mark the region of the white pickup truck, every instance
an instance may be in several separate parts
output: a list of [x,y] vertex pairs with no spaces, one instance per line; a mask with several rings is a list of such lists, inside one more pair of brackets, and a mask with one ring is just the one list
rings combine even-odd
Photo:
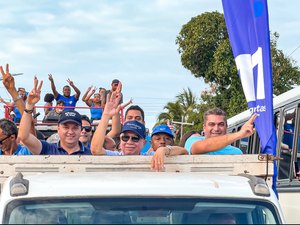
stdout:
[[7,224],[33,224],[99,224],[103,223],[142,224],[202,224],[213,223],[262,224],[276,224],[285,223],[281,209],[276,197],[270,186],[273,170],[273,162],[267,155],[219,156],[177,156],[165,158],[165,172],[154,172],[150,170],[150,157],[134,156],[113,157],[109,156],[0,156],[0,179],[2,183],[0,201],[0,222]]

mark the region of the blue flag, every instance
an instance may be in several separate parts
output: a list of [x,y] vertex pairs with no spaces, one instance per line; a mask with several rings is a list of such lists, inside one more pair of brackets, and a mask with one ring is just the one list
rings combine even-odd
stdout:
[[[276,155],[276,147],[277,139],[273,116],[273,96],[272,73],[272,69],[270,49],[270,40],[268,14],[267,0],[222,0],[225,20],[235,60],[248,106],[252,114],[256,113],[258,116],[255,121],[255,126],[261,141],[262,153]],[[273,188],[276,194],[276,176],[277,174],[276,163],[274,163],[274,167]]]

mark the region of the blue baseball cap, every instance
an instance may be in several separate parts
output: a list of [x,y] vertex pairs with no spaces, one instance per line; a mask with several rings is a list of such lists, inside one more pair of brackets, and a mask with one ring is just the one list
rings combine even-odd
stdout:
[[145,125],[135,120],[131,120],[133,121],[129,121],[125,122],[122,128],[121,134],[122,133],[123,133],[127,131],[131,131],[135,133],[144,139],[145,139]]
[[164,133],[172,137],[173,139],[174,137],[174,136],[170,128],[169,127],[169,126],[162,124],[163,125],[159,125],[155,127],[154,128],[152,132],[151,137],[156,134],[160,133]]
[[81,126],[82,126],[82,120],[81,116],[77,111],[73,110],[67,110],[62,112],[58,121],[58,124],[63,124],[68,122],[72,122],[77,124]]

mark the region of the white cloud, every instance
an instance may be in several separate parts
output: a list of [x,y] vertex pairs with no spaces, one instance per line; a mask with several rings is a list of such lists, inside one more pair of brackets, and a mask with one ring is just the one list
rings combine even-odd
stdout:
[[[43,94],[51,91],[47,73],[53,73],[59,90],[66,84],[67,77],[71,78],[83,92],[90,85],[109,87],[112,79],[119,78],[124,82],[124,99],[131,97],[135,98],[135,103],[143,106],[146,112],[148,124],[153,124],[156,115],[162,111],[163,106],[185,88],[190,87],[194,93],[200,93],[203,87],[203,82],[193,77],[190,72],[182,67],[175,40],[183,24],[187,23],[191,18],[207,11],[222,11],[222,5],[220,0],[103,0],[67,0],[61,1],[45,0],[41,1],[31,0],[0,1],[0,60],[1,64],[10,63],[13,72],[24,72],[24,76],[16,78],[16,84],[25,86],[27,90],[31,90],[33,74],[38,74],[39,78],[44,80]],[[299,29],[297,29],[300,19],[297,12],[300,1],[292,0],[283,8],[280,0],[269,0],[270,30],[280,32],[279,47],[289,53],[298,46]],[[293,53],[293,57],[300,58],[300,49]],[[79,105],[84,105],[80,100]]]

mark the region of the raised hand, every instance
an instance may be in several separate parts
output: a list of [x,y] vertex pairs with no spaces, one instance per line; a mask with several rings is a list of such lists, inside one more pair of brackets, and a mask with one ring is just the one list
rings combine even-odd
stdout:
[[121,105],[119,105],[120,99],[121,99],[121,95],[116,91],[113,92],[113,93],[107,96],[107,100],[104,109],[103,114],[108,115],[111,117],[115,115],[120,111]]
[[67,81],[71,87],[72,86],[74,85],[73,81],[71,81],[68,77]]
[[120,82],[119,81],[118,86],[116,90],[117,93],[121,93],[122,91],[122,83]]
[[253,114],[255,115],[252,115],[250,119],[243,125],[240,131],[243,137],[248,137],[252,135],[255,131],[254,124],[254,122],[257,116],[257,114]]
[[0,69],[2,76],[3,81],[2,82],[5,87],[8,91],[10,94],[11,92],[11,91],[16,89],[15,87],[15,83],[14,78],[9,72],[9,64],[6,64],[6,69],[5,73],[2,66],[0,66]]
[[35,105],[40,99],[41,90],[43,82],[42,80],[39,85],[39,82],[36,76],[34,78],[34,86],[32,90],[28,93],[27,100],[26,99],[27,103],[27,104],[31,105]]
[[53,82],[54,80],[52,74],[48,74],[48,78],[50,82]]
[[97,89],[96,86],[91,86],[90,85],[89,90],[91,93],[95,93],[96,89]]

